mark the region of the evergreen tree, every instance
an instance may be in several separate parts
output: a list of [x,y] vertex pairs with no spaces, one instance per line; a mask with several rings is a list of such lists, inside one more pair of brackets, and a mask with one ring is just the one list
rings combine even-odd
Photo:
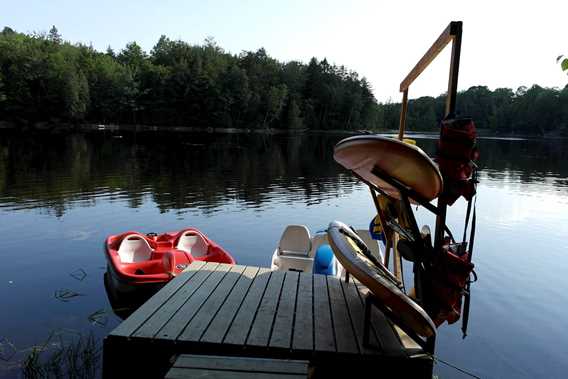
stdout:
[[59,34],[58,30],[55,25],[53,25],[48,34],[48,35],[47,39],[51,42],[55,43],[56,44],[60,44],[63,42],[62,39],[61,35]]
[[[58,121],[109,123],[138,123],[143,124],[209,127],[353,130],[365,129],[378,130],[398,129],[400,104],[389,102],[378,104],[368,81],[346,67],[313,58],[306,64],[297,61],[281,62],[271,57],[264,48],[233,55],[225,52],[210,36],[199,46],[161,36],[148,55],[136,42],[129,43],[116,54],[110,47],[104,52],[98,52],[90,46],[65,42],[54,25],[47,35],[25,35],[5,26],[0,33],[0,117],[4,120],[24,123],[40,121]],[[544,135],[568,133],[568,88],[520,87],[516,90],[501,88],[492,91],[484,86],[475,86],[458,94],[457,105],[459,114],[472,116],[479,128],[495,132]],[[438,130],[438,123],[444,115],[445,95],[435,97],[423,97],[409,101],[408,131]],[[559,57],[559,63],[565,68],[567,58]]]

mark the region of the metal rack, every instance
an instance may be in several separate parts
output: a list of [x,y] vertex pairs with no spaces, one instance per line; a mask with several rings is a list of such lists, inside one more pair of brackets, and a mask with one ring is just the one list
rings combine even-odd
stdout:
[[[445,113],[445,117],[455,114],[462,33],[462,21],[452,21],[441,34],[400,84],[400,91],[403,95],[401,106],[400,121],[398,137],[402,142],[405,132],[408,102],[408,93],[411,85],[448,44],[452,44],[451,57]],[[376,176],[397,189],[400,193],[400,198],[403,211],[407,213],[411,222],[409,233],[416,239],[420,239],[420,233],[411,206],[411,199],[436,215],[436,223],[433,241],[433,251],[438,251],[442,248],[444,240],[444,234],[447,229],[446,224],[446,214],[448,205],[444,200],[444,196],[440,196],[435,206],[407,186],[382,172],[379,168],[375,167],[372,172]],[[355,174],[360,179],[369,186],[374,203],[385,232],[386,243],[385,263],[388,267],[390,256],[390,250],[393,249],[393,261],[394,273],[402,282],[402,264],[396,242],[396,231],[389,227],[384,213],[377,200],[377,192],[385,194],[380,188]],[[417,300],[422,303],[423,297],[420,263],[414,263],[414,280]],[[428,352],[433,353],[435,344],[435,336],[429,338],[425,341],[413,334],[410,328],[404,328],[406,332]],[[369,315],[372,306],[378,307],[381,311],[391,313],[371,296],[367,298],[365,305],[365,314]],[[404,327],[400,320],[396,320],[398,325]],[[424,245],[424,251],[428,248]]]

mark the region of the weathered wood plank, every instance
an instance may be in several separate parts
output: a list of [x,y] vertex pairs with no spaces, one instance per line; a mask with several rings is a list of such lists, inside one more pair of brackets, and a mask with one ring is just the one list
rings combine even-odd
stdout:
[[271,276],[254,320],[246,343],[247,345],[262,346],[267,346],[272,328],[284,279],[286,272],[282,271],[273,271]]
[[380,353],[381,344],[377,341],[373,328],[370,332],[370,341],[372,346],[376,346],[378,348],[367,348],[363,345],[364,323],[364,304],[360,298],[355,284],[352,279],[347,283],[343,280],[341,280],[341,285],[345,295],[348,311],[349,311],[355,332],[355,335],[357,339],[357,343],[362,354],[376,354]]
[[336,347],[338,352],[344,352],[353,354],[357,354],[359,350],[357,342],[350,317],[347,310],[347,306],[341,286],[340,281],[338,278],[328,276],[327,279],[331,308],[333,325],[333,329],[335,334]]
[[269,269],[261,269],[263,272],[258,273],[234,319],[224,339],[224,343],[242,345],[244,345],[256,313],[258,307],[272,273]]
[[[244,298],[253,282],[254,279],[259,271],[259,267],[246,267],[246,268],[224,303],[212,321],[202,337],[201,341],[213,343],[221,343],[233,320],[238,310],[242,303]],[[263,269],[264,273],[267,269]]]
[[191,341],[195,341],[199,340],[212,319],[216,314],[244,270],[245,266],[236,265],[231,267],[230,271],[225,276],[199,310],[191,320],[177,340]]
[[281,293],[276,316],[270,339],[269,346],[271,347],[290,348],[292,340],[292,333],[294,318],[297,292],[299,276],[299,272],[286,271],[284,282]]
[[168,379],[191,379],[196,378],[219,379],[292,379],[307,378],[307,375],[301,375],[293,374],[291,375],[285,374],[255,372],[232,371],[222,370],[201,369],[183,368],[173,367],[167,374],[165,378]]
[[300,273],[297,297],[296,313],[295,320],[293,338],[293,349],[298,350],[313,350],[314,346],[313,321],[313,275],[310,273]]
[[326,276],[317,274],[313,276],[314,322],[314,333],[315,351],[335,351],[335,344],[333,326],[331,318],[331,313],[328,293]]
[[125,320],[113,330],[110,334],[114,336],[123,336],[128,337],[133,333],[149,318],[166,302],[171,298],[190,280],[194,277],[196,273],[207,264],[204,262],[194,262],[181,274],[174,280],[172,280],[157,293],[142,305]]
[[173,340],[177,338],[197,313],[208,298],[221,282],[232,266],[227,264],[220,264],[217,268],[183,305],[160,330],[156,335],[157,338],[168,340],[168,339]]
[[[406,357],[407,355],[397,335],[396,335],[390,322],[376,307],[372,307],[371,318],[372,326],[381,345],[383,354],[391,356],[402,357]],[[363,301],[369,292],[368,288],[362,285],[356,285],[361,299]]]
[[276,359],[258,358],[223,356],[199,355],[193,355],[185,354],[179,356],[172,367],[185,368],[199,368],[206,369],[229,370],[247,371],[256,372],[258,371],[291,374],[308,374],[308,361]]
[[[180,307],[191,297],[194,292],[198,290],[203,283],[214,271],[218,267],[219,263],[206,263],[194,276],[188,281],[184,283],[182,287],[176,292],[175,296],[170,297],[151,317],[147,319],[145,323],[133,334],[133,336],[147,338],[153,338],[160,328],[164,326]],[[160,296],[158,292],[157,296]],[[190,268],[193,264],[189,266]]]

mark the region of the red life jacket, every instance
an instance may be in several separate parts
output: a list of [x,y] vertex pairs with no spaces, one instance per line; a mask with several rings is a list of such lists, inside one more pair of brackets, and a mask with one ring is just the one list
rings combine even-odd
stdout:
[[[467,289],[469,279],[474,267],[471,261],[464,233],[464,241],[460,244],[451,244],[448,236],[441,250],[433,255],[426,268],[426,292],[428,312],[437,327],[447,320],[450,325],[461,317],[462,299]],[[436,160],[444,180],[444,190],[440,197],[450,206],[461,196],[470,202],[475,194],[477,180],[474,174],[476,167],[474,161],[478,159],[479,153],[476,144],[476,128],[474,122],[469,118],[449,118],[442,121]],[[469,239],[473,239],[474,225],[472,225],[472,234]]]
[[474,123],[471,118],[449,118],[441,122],[441,130],[437,153],[435,160],[437,163],[444,179],[444,191],[441,196],[447,204],[452,205],[460,196],[464,196],[467,200],[471,199],[475,193],[475,183],[472,179],[472,175],[475,167],[474,161],[478,159],[479,153],[476,144],[476,128]]
[[427,282],[428,312],[437,327],[445,321],[451,324],[457,321],[461,317],[462,299],[471,272],[473,271],[474,265],[468,261],[469,254],[461,244],[447,245],[443,247],[441,254],[435,255],[427,272],[428,278]]

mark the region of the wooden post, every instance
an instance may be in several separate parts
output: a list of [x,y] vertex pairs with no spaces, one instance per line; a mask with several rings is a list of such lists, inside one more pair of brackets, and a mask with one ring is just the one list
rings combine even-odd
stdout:
[[398,139],[402,141],[404,137],[405,128],[406,122],[407,111],[408,101],[408,89],[403,90],[403,97],[401,105],[400,121],[399,128],[399,132]]
[[450,33],[453,38],[451,57],[450,68],[446,106],[446,116],[455,113],[457,93],[457,89],[459,70],[461,48],[462,30],[462,22],[453,22],[449,25],[451,29]]

